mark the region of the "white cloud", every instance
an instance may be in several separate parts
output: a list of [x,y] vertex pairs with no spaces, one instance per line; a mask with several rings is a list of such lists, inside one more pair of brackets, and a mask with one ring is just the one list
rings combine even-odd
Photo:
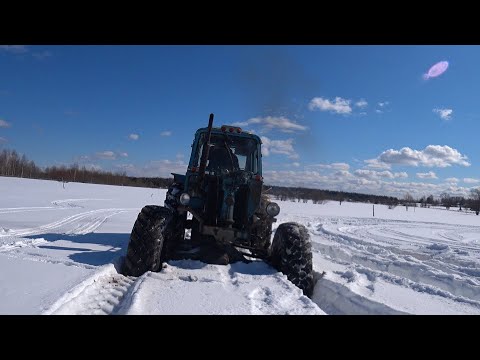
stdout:
[[426,173],[416,173],[416,176],[421,179],[439,179],[433,171],[430,171]]
[[110,151],[104,151],[102,152],[98,152],[95,154],[96,158],[100,159],[109,160],[115,160],[117,157],[115,153],[116,152]]
[[[14,54],[23,54],[28,53],[30,49],[28,46],[24,45],[0,45],[0,52],[4,52]],[[35,58],[39,60],[43,60],[45,59],[53,56],[52,52],[47,50],[42,51],[30,53]]]
[[310,169],[308,170],[323,169],[344,170],[348,170],[350,169],[350,165],[346,163],[333,163],[329,164],[320,164],[308,165],[306,168]]
[[355,103],[355,107],[356,106],[360,108],[364,108],[368,106],[368,102],[366,100],[362,99],[358,101]]
[[28,48],[24,45],[0,45],[0,51],[3,51],[15,54],[19,54],[28,52]]
[[405,172],[399,172],[393,173],[387,170],[383,171],[367,170],[363,169],[359,169],[355,171],[354,170],[354,175],[358,177],[366,178],[367,179],[374,180],[382,178],[392,179],[397,178],[405,178],[409,175]]
[[447,178],[446,177],[445,182],[452,183],[458,183],[460,180],[459,179],[454,177],[449,177],[451,178]]
[[265,183],[269,185],[291,186],[295,186],[316,187],[320,188],[324,187],[327,182],[328,184],[328,177],[321,175],[317,172],[311,171],[264,171],[263,175],[265,179]]
[[375,112],[379,114],[384,113],[385,108],[391,103],[388,101],[384,101],[386,102],[378,102],[377,105],[380,108],[375,109]]
[[436,145],[428,145],[424,150],[414,150],[408,147],[405,147],[399,150],[390,149],[383,152],[375,159],[365,160],[369,167],[376,167],[384,166],[388,168],[392,165],[397,165],[433,167],[448,167],[452,165],[470,166],[467,156],[463,155],[457,150],[445,145],[444,146]]
[[116,167],[125,171],[129,176],[154,177],[162,177],[167,178],[172,177],[171,172],[176,173],[185,174],[188,165],[184,162],[179,160],[175,161],[167,160],[156,160],[149,162],[143,166],[139,166],[131,164],[122,164],[116,165]]
[[176,155],[176,159],[179,160],[183,159],[185,157],[184,154],[180,153],[177,153]]
[[97,152],[93,154],[87,155],[83,155],[74,157],[74,161],[80,164],[96,163],[99,160],[116,160],[120,158],[126,158],[129,156],[127,152],[115,151],[107,150],[105,151]]
[[2,137],[0,137],[0,144],[3,144],[8,142],[8,140],[6,138]]
[[4,120],[0,119],[0,128],[7,128],[11,127],[11,124]]
[[433,112],[438,113],[441,119],[446,120],[446,121],[451,119],[452,113],[453,115],[453,110],[451,109],[439,109],[435,108],[437,109],[433,109]]
[[324,111],[328,111],[339,114],[351,114],[352,110],[351,105],[350,107],[351,100],[344,99],[340,97],[336,97],[334,101],[329,100],[321,97],[316,97],[311,100],[309,104],[309,108],[311,111],[316,110]]
[[479,183],[480,181],[479,179],[471,178],[464,178],[463,181],[464,183],[473,184]]
[[470,188],[453,186],[450,184],[439,184],[419,182],[402,182],[391,180],[387,178],[371,179],[363,177],[353,176],[347,171],[339,171],[333,174],[327,175],[323,175],[315,171],[271,171],[267,170],[263,172],[266,185],[297,186],[321,189],[391,196],[403,198],[406,192],[417,198],[430,195],[438,196],[443,192],[447,192],[453,196],[469,196]]
[[300,165],[300,163],[298,162],[293,162],[291,165],[295,167],[299,167]]
[[390,169],[391,167],[391,165],[380,161],[377,159],[370,159],[368,160],[364,160],[364,161],[367,165],[365,166],[369,168],[380,169]]
[[49,51],[41,51],[43,52],[33,53],[32,56],[39,60],[43,60],[47,58],[51,57],[54,55]]
[[335,172],[331,175],[335,180],[341,180],[344,178],[348,178],[352,177],[352,174],[347,170],[339,170]]
[[330,168],[337,170],[348,170],[350,169],[350,165],[346,163],[333,163],[329,164]]
[[131,134],[127,137],[131,140],[134,140],[135,141],[139,139],[139,135],[134,133]]
[[268,117],[258,117],[252,118],[244,122],[236,122],[231,125],[242,127],[253,125],[257,125],[261,126],[265,130],[278,130],[283,132],[290,133],[296,131],[303,131],[307,130],[307,127],[299,124],[287,118],[282,116],[278,117],[266,116]]
[[280,140],[272,140],[264,136],[261,137],[262,145],[262,154],[269,157],[270,153],[275,154],[280,154],[287,155],[291,159],[297,159],[299,158],[298,154],[294,151],[293,145],[294,139]]
[[165,137],[171,136],[172,135],[172,131],[164,131],[160,133],[160,136]]

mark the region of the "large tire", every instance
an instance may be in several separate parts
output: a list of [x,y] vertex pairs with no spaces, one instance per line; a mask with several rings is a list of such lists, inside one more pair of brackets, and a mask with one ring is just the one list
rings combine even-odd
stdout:
[[305,295],[309,297],[313,295],[314,282],[312,260],[312,250],[310,237],[306,228],[302,225],[295,223],[282,223],[276,230],[270,252],[270,262],[277,270],[285,274],[290,281],[302,290]]
[[155,272],[160,270],[162,264],[167,258],[172,235],[175,231],[175,217],[173,212],[165,207],[150,205],[144,207],[138,216],[131,233],[129,245],[123,266],[122,273],[127,276],[140,276],[146,272],[151,271]]

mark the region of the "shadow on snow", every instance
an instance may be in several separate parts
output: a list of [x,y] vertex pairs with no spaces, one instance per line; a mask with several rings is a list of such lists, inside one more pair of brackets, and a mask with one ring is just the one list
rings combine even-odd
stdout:
[[[25,237],[27,238],[36,239],[42,238],[53,243],[60,240],[71,242],[71,246],[39,245],[37,248],[75,252],[67,256],[73,261],[84,264],[99,266],[114,262],[114,260],[125,253],[129,240],[130,234],[120,233],[99,233],[77,234],[69,234],[48,233]],[[85,244],[100,245],[111,248],[107,250],[99,250],[82,246],[83,247],[74,247],[75,242],[77,244]]]

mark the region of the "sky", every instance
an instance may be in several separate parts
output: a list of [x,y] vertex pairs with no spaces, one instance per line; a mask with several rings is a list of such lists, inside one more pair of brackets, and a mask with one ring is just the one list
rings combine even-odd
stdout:
[[132,176],[169,176],[171,172],[185,173],[195,130],[207,125],[210,112],[215,114],[215,125],[234,124],[259,135],[262,140],[264,178],[266,184],[318,188],[403,197],[408,193],[419,197],[433,194],[468,195],[471,188],[480,186],[480,109],[477,104],[480,90],[480,46],[313,46],[199,46],[58,46],[0,45],[0,148],[14,149],[43,166],[79,164],[83,166],[111,171],[123,171]]

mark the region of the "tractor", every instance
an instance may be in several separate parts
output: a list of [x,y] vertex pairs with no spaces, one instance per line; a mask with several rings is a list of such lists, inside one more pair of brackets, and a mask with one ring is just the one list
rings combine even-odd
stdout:
[[164,206],[148,205],[141,210],[133,227],[122,269],[123,274],[129,276],[139,276],[148,271],[161,271],[164,261],[185,259],[199,260],[205,263],[225,265],[239,261],[250,262],[260,258],[281,272],[307,296],[312,296],[314,284],[311,243],[308,231],[303,225],[291,222],[279,224],[271,241],[272,227],[280,210],[279,205],[269,199],[264,190],[262,172],[261,140],[257,135],[243,131],[239,127],[224,125],[219,128],[213,128],[214,115],[210,114],[208,127],[196,130],[186,174],[172,173],[174,180],[167,192]]

